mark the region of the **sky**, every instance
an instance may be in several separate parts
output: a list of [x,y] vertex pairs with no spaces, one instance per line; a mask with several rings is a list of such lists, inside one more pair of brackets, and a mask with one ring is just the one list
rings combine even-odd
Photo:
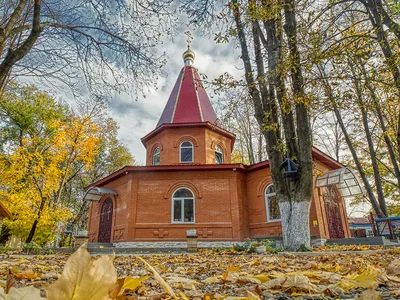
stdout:
[[[119,137],[120,141],[126,145],[140,165],[145,163],[145,149],[140,139],[155,128],[164,108],[181,69],[184,65],[182,55],[187,46],[186,37],[183,29],[173,40],[165,41],[162,46],[168,58],[167,65],[163,68],[167,75],[160,77],[157,83],[158,89],[148,93],[145,98],[141,97],[136,101],[133,96],[125,95],[119,95],[113,98],[108,101],[110,116],[120,124]],[[207,75],[209,80],[216,78],[227,72],[238,79],[243,73],[243,65],[239,55],[239,50],[235,48],[234,44],[216,44],[212,36],[201,36],[198,32],[192,31],[193,41],[192,39],[191,48],[195,53],[194,67],[198,69],[199,73]],[[215,104],[218,100],[218,96],[214,94],[212,88],[206,88],[215,109]]]

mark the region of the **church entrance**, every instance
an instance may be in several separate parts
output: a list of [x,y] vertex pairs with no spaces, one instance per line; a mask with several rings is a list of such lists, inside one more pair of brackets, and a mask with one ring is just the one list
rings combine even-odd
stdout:
[[101,209],[100,220],[99,229],[98,242],[106,243],[110,243],[111,239],[112,219],[113,207],[113,203],[111,198],[107,198],[102,205]]
[[339,205],[340,205],[340,196],[337,189],[335,185],[330,185],[332,186],[327,186],[323,188],[323,197],[327,219],[329,233],[331,238],[345,238]]

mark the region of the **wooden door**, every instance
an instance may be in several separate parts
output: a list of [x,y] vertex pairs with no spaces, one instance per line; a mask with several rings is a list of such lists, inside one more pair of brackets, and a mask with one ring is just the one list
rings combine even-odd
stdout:
[[323,196],[326,214],[330,238],[345,238],[345,232],[344,234],[342,219],[340,209],[340,202],[341,198],[337,189],[336,186],[332,185],[333,186],[323,187]]
[[111,198],[107,198],[103,203],[101,209],[100,222],[99,227],[98,242],[106,243],[110,243],[111,239],[112,221],[113,207],[113,203]]

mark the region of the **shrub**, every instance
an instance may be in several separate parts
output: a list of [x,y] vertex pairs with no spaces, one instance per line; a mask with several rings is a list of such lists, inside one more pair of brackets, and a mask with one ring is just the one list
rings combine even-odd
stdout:
[[23,246],[24,253],[25,252],[29,254],[39,254],[42,248],[36,243],[32,241],[33,242],[27,243]]

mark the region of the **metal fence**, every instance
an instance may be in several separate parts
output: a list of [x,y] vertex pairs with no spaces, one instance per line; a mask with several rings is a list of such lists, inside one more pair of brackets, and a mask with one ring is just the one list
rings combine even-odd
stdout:
[[379,218],[375,218],[374,221],[375,225],[376,235],[390,237],[388,238],[395,239],[395,237],[400,237],[400,216],[395,216],[397,217]]

